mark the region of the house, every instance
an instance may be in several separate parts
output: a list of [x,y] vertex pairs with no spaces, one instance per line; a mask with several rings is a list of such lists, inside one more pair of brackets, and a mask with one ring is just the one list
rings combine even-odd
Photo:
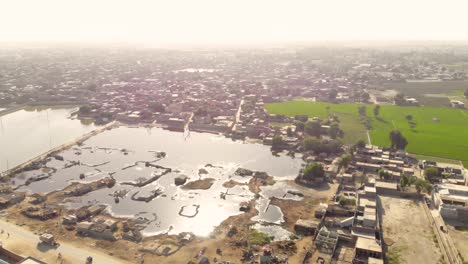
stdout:
[[372,173],[376,173],[381,169],[381,165],[368,163],[360,162],[356,162],[356,165],[357,169],[365,172]]
[[465,106],[464,102],[456,100],[451,100],[450,102],[452,107],[455,108],[459,108],[464,109],[465,107]]
[[298,219],[295,224],[294,227],[295,232],[298,234],[309,235],[313,235],[315,232],[320,222],[320,221],[315,219],[313,220],[308,220]]
[[76,224],[78,220],[76,216],[77,215],[67,215],[63,217],[62,222],[65,225],[71,225]]
[[433,193],[433,198],[435,206],[439,209],[440,213],[443,218],[448,219],[457,220],[463,222],[468,222],[468,186],[464,186],[452,184],[442,184],[437,187]]
[[359,264],[363,264],[368,263],[369,259],[369,258],[380,259],[381,259],[383,255],[382,252],[382,247],[380,243],[375,239],[370,238],[358,237],[356,242],[355,249],[356,249],[354,258],[353,263]]
[[337,177],[338,181],[343,184],[350,184],[354,182],[354,175],[349,173],[340,173],[342,174],[338,174]]
[[2,193],[4,194],[0,194],[0,209],[17,204],[24,200],[26,196],[25,193]]

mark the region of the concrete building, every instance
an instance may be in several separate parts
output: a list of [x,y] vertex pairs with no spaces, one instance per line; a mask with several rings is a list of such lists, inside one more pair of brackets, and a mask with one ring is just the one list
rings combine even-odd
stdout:
[[464,222],[468,222],[468,186],[464,186],[452,184],[443,184],[436,187],[433,193],[433,198],[435,206],[439,209],[441,216],[447,219],[455,220]]

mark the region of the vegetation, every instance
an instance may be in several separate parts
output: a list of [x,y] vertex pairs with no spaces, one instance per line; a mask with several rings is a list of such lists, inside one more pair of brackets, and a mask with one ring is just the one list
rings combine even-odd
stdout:
[[340,168],[347,168],[351,162],[352,158],[353,157],[349,154],[346,154],[344,155],[340,158],[339,165]]
[[336,123],[332,123],[328,132],[329,136],[333,139],[335,139],[339,137],[343,137],[344,132],[340,129],[338,124]]
[[432,185],[427,181],[422,179],[417,179],[414,183],[414,185],[418,193],[420,193],[424,190],[427,193],[431,193],[432,189]]
[[308,116],[306,115],[297,115],[293,118],[296,120],[304,123],[308,121]]
[[380,111],[380,105],[376,105],[373,110],[374,116],[377,117],[379,115]]
[[283,148],[285,143],[281,136],[277,135],[273,137],[272,142],[272,149],[277,150],[282,148],[282,146]]
[[[468,110],[438,107],[425,107],[381,105],[378,118],[372,115],[372,109],[367,107],[369,112],[367,118],[371,120],[372,126],[369,132],[372,144],[390,148],[389,133],[397,128],[409,142],[405,149],[410,153],[463,161],[468,168],[468,140]],[[275,114],[280,113],[290,116],[301,114],[306,114],[310,117],[326,118],[329,114],[325,108],[329,107],[329,112],[337,115],[340,120],[340,127],[344,132],[343,142],[351,145],[360,140],[367,142],[366,128],[363,124],[356,108],[358,104],[347,103],[339,104],[303,101],[291,101],[287,102],[267,104],[266,107],[269,113]],[[412,129],[406,118],[408,114],[412,115],[412,122],[417,123],[417,127]],[[434,118],[438,118],[439,122],[434,122]],[[467,81],[464,88],[468,86]]]
[[392,130],[389,135],[391,146],[389,146],[393,149],[405,149],[408,143],[408,142],[404,136],[403,136],[399,130]]
[[458,96],[463,96],[463,90],[468,89],[468,81],[450,81],[448,82],[417,82],[395,83],[388,83],[384,84],[383,88],[395,90],[399,92],[404,92],[407,96],[416,98],[419,101],[421,105],[432,107],[450,107],[450,100],[446,97],[436,97],[424,96],[430,94],[441,94],[452,95],[456,91],[461,91],[461,94],[458,94]]
[[356,205],[356,199],[352,198],[350,199],[345,197],[341,195],[338,198],[338,202],[341,206],[352,205]]
[[439,168],[431,167],[429,167],[424,169],[424,175],[426,179],[430,182],[435,182],[439,180],[442,176],[441,172],[437,169]]
[[400,264],[401,262],[402,257],[401,254],[400,249],[396,247],[391,247],[388,251],[387,255],[388,263],[391,264]]
[[309,164],[304,170],[303,175],[303,179],[308,181],[312,181],[316,178],[322,178],[325,176],[325,172],[323,167],[322,164],[313,162],[315,163],[313,163]]
[[367,115],[366,110],[366,106],[359,106],[358,108],[358,112],[360,116],[365,116]]
[[418,178],[415,176],[406,175],[402,175],[401,179],[400,180],[400,187],[404,190],[408,187],[414,185],[418,193],[421,193],[423,190],[427,193],[431,193],[432,189],[432,185],[428,181]]
[[264,233],[254,229],[252,229],[248,235],[248,241],[250,245],[263,245],[271,243],[272,239],[273,238]]
[[310,121],[305,124],[305,126],[304,131],[309,135],[317,137],[320,137],[321,133],[321,126],[319,122],[315,121]]
[[92,108],[88,105],[84,105],[84,106],[79,107],[79,113],[82,114],[86,115],[91,113]]
[[326,141],[328,140],[321,140],[313,137],[309,137],[305,139],[303,144],[306,151],[312,151],[317,154],[324,153],[330,154],[331,153],[336,153],[341,151],[342,144],[340,141],[336,140]]
[[354,148],[364,148],[366,146],[366,142],[363,140],[359,140],[359,142],[358,140],[354,146],[356,147]]
[[388,171],[384,170],[380,169],[382,170],[379,170],[378,174],[380,178],[380,179],[389,180],[393,177],[392,176]]

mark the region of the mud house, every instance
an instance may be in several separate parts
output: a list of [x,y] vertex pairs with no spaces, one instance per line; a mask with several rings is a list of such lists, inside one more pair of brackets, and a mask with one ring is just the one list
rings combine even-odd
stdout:
[[25,199],[25,193],[9,193],[5,194],[0,194],[0,209],[8,207],[16,204],[19,203]]
[[306,220],[301,219],[297,220],[294,226],[294,229],[297,234],[308,235],[314,235],[320,223],[320,221],[315,219],[311,220]]
[[88,236],[97,239],[113,241],[117,240],[113,233],[113,230],[109,229],[105,224],[101,223],[87,222],[88,221],[84,222],[81,222],[77,224],[77,234],[84,236]]

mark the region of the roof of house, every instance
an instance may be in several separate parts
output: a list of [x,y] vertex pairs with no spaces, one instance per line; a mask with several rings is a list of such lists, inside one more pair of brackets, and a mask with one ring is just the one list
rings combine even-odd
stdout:
[[397,183],[387,182],[380,181],[376,182],[376,188],[383,188],[388,189],[397,190],[397,185],[398,187]]
[[382,252],[382,248],[377,242],[375,239],[366,238],[362,237],[358,237],[356,244],[356,248],[359,249],[376,252]]

